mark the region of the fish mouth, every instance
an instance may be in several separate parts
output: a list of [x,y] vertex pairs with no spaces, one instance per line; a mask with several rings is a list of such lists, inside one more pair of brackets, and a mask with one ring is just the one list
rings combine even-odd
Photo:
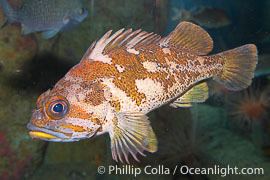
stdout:
[[34,139],[40,139],[45,141],[60,142],[70,142],[77,141],[80,139],[75,139],[71,138],[71,135],[73,134],[67,134],[59,132],[54,131],[49,129],[37,127],[32,124],[33,123],[29,123],[28,122],[27,127],[30,131],[29,130],[29,135]]

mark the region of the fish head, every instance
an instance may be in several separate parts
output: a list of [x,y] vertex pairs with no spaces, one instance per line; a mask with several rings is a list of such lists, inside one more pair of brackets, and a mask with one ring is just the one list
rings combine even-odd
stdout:
[[52,90],[48,90],[39,97],[37,101],[36,107],[33,111],[32,115],[31,120],[26,127],[30,130],[29,135],[33,138],[39,139],[47,141],[60,142],[71,142],[93,137],[101,127],[98,119],[93,117],[93,113],[87,113],[75,103],[74,99],[69,98],[69,96],[65,96],[56,93]]
[[69,14],[70,20],[71,22],[76,23],[74,22],[78,23],[82,22],[88,15],[88,11],[87,9],[82,7],[77,7],[79,8],[76,8],[72,11],[70,15]]
[[71,13],[65,16],[64,17],[62,21],[63,25],[62,30],[69,30],[74,27],[78,25],[80,23],[88,16],[88,12],[87,9],[83,8],[76,8],[74,11],[70,12]]
[[88,15],[88,11],[85,7],[82,1],[83,0],[77,0],[75,1],[70,1],[70,3],[67,2],[64,7],[62,11],[60,12],[62,19],[62,29],[65,30],[69,30],[69,28],[72,28],[82,22]]

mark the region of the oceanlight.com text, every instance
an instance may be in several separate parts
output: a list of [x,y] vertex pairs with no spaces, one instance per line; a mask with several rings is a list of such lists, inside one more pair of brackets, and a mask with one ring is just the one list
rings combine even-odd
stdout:
[[264,169],[262,168],[253,168],[249,167],[244,168],[240,168],[236,166],[232,166],[228,165],[222,167],[218,165],[214,165],[213,167],[201,168],[196,168],[190,167],[186,165],[177,165],[173,168],[169,168],[163,165],[151,166],[153,165],[148,165],[144,167],[136,167],[132,165],[110,165],[107,167],[103,166],[99,166],[97,170],[98,174],[119,175],[131,175],[135,177],[142,174],[147,175],[174,175],[178,174],[187,175],[220,175],[221,177],[225,177],[229,175],[248,175],[259,176],[264,175]]

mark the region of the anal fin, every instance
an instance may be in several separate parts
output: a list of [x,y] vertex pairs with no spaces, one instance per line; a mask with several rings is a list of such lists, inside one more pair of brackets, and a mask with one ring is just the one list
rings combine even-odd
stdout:
[[182,107],[182,108],[186,107],[190,107],[192,106],[191,103],[200,103],[205,101],[208,97],[208,86],[206,82],[204,82],[197,85],[196,85],[189,90],[183,95],[177,99],[172,103],[171,102],[170,106],[175,108]]

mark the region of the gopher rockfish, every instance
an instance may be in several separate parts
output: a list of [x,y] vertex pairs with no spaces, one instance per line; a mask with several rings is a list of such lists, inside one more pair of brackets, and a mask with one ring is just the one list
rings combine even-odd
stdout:
[[157,151],[157,140],[147,116],[149,112],[165,104],[169,104],[173,107],[189,107],[194,103],[204,102],[208,96],[208,87],[204,79],[212,78],[231,90],[240,90],[250,86],[257,62],[257,50],[255,45],[250,44],[214,55],[206,56],[213,49],[213,42],[208,33],[198,26],[188,22],[181,22],[172,33],[163,38],[156,34],[138,30],[134,31],[121,29],[113,34],[110,30],[100,39],[92,44],[80,62],[75,66],[51,89],[42,94],[37,101],[37,106],[33,113],[31,121],[27,126],[31,137],[53,142],[71,142],[100,135],[106,133],[110,133],[112,158],[117,161],[129,163],[129,156],[139,161],[138,154],[145,155],[145,150],[152,153]]

